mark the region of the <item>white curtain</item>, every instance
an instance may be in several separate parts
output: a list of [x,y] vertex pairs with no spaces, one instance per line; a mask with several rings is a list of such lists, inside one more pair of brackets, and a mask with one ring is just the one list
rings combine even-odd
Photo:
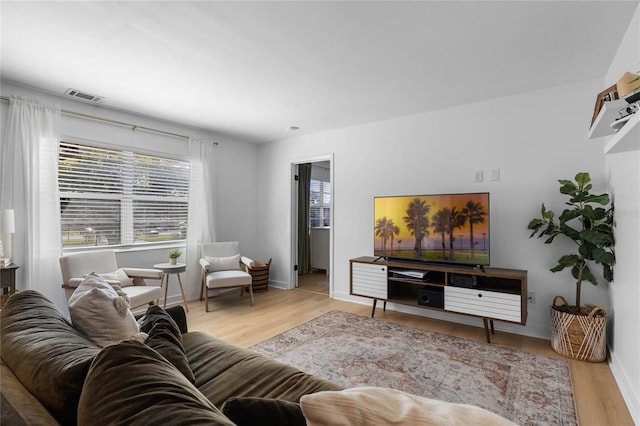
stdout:
[[56,105],[47,105],[35,100],[11,97],[4,132],[0,146],[0,151],[2,160],[0,208],[13,208],[15,212],[15,228],[13,253],[14,263],[20,267],[16,276],[18,289],[34,289],[45,295],[61,308],[66,308],[66,302],[61,285],[61,275],[57,258],[62,254],[57,162],[60,133],[60,108]]
[[215,143],[205,138],[190,137],[188,142],[191,173],[190,177],[187,239],[187,262],[199,270],[198,261],[201,256],[201,243],[215,241],[215,224],[214,219],[216,194]]

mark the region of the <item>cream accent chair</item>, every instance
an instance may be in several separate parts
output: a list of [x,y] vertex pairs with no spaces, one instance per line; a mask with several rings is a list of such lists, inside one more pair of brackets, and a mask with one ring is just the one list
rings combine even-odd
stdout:
[[146,285],[145,279],[161,280],[162,272],[155,269],[129,268],[118,268],[114,251],[95,251],[65,255],[59,258],[59,262],[62,274],[63,282],[62,286],[65,290],[67,301],[78,286],[84,279],[86,275],[92,272],[103,276],[108,283],[114,285],[119,285],[129,298],[132,309],[148,304],[152,305],[162,296],[162,285]]
[[205,311],[209,312],[208,305],[209,291],[227,288],[240,287],[241,291],[240,295],[243,296],[245,288],[248,288],[251,300],[251,305],[254,305],[252,278],[246,271],[241,269],[241,265],[248,265],[253,262],[251,259],[240,255],[239,242],[210,242],[202,244],[202,257],[199,262],[202,268],[202,284],[200,296],[201,302],[205,297]]

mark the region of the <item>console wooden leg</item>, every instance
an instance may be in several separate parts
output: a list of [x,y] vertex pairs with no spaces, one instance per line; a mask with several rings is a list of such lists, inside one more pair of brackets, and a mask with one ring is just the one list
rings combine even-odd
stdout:
[[491,334],[495,334],[494,326],[494,322],[495,321],[491,320],[490,321]]
[[483,318],[483,322],[486,336],[487,343],[491,343],[490,340],[489,319]]
[[372,319],[374,316],[375,310],[377,302],[377,299],[374,298],[373,301],[373,305],[371,315]]
[[386,312],[386,308],[387,300],[384,300],[383,307],[383,311]]

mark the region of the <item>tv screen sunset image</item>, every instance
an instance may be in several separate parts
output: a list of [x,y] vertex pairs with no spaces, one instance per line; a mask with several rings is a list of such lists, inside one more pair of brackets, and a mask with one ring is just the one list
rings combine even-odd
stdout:
[[482,265],[489,265],[489,193],[469,193],[461,194],[374,197],[374,255],[378,256]]

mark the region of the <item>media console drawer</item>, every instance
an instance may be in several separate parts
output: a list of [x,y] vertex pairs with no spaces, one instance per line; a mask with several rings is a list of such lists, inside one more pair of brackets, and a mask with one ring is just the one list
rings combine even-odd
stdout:
[[483,317],[521,323],[521,296],[512,294],[497,292],[447,286],[445,289],[445,310],[449,311],[475,315]]
[[354,294],[386,300],[388,296],[387,275],[387,265],[351,262],[351,293]]

